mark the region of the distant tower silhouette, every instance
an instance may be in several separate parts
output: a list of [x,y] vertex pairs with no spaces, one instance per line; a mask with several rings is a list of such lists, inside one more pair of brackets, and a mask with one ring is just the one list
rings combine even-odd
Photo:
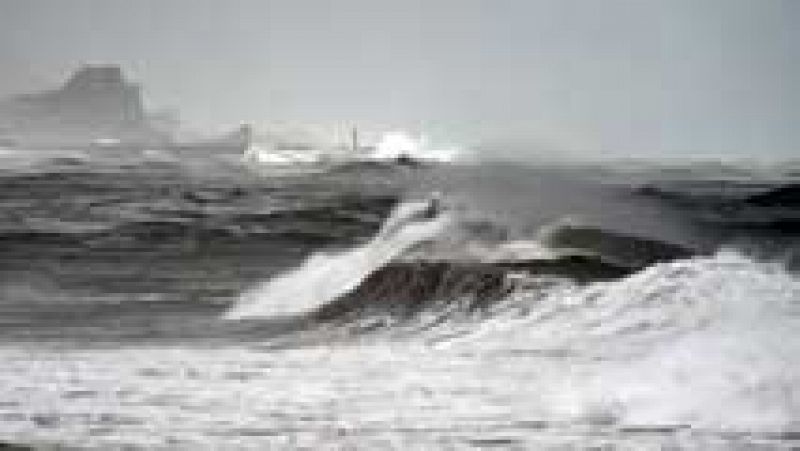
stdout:
[[247,148],[249,147],[252,141],[253,137],[253,129],[252,124],[245,123],[240,125],[238,132],[241,139]]
[[358,153],[359,148],[358,135],[358,131],[356,126],[353,126],[351,133],[352,144],[352,151],[354,155]]

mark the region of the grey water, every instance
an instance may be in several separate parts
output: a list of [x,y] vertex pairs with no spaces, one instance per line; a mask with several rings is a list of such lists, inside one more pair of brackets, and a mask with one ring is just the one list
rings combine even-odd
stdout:
[[800,278],[798,167],[787,164],[759,167],[663,164],[569,165],[310,163],[273,167],[227,159],[169,159],[150,154],[108,157],[87,152],[7,152],[0,159],[0,441],[38,449],[221,449],[316,448],[398,449],[481,448],[768,449],[800,446]]

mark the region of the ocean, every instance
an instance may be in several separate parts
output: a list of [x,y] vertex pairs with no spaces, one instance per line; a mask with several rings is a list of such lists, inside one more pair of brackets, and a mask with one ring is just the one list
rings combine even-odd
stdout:
[[229,159],[173,159],[155,152],[133,155],[5,150],[0,163],[0,442],[23,449],[574,449],[787,449],[800,445],[800,164],[644,163],[397,163],[385,162],[258,164]]

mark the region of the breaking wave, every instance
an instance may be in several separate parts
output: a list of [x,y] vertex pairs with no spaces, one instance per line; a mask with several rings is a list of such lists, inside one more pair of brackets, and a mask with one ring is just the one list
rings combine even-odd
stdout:
[[481,309],[502,299],[515,289],[517,281],[546,276],[580,284],[623,277],[654,263],[688,257],[692,252],[678,245],[593,228],[561,223],[542,229],[538,235],[527,240],[511,240],[503,225],[490,220],[476,221],[457,209],[442,207],[443,202],[436,196],[426,200],[406,202],[397,207],[370,242],[345,252],[319,252],[311,256],[299,267],[273,278],[246,292],[226,315],[228,319],[309,314],[322,321],[378,312],[407,317],[443,304],[469,299],[469,309]]
[[396,258],[413,246],[442,232],[448,221],[447,215],[435,215],[430,212],[431,205],[426,201],[406,203],[397,208],[385,223],[374,239],[362,246],[347,252],[330,254],[318,253],[309,258],[301,267],[275,278],[244,294],[237,305],[226,314],[227,318],[262,317],[297,314],[307,312],[335,299],[358,286],[360,282],[374,271]]
[[512,248],[526,252],[508,252],[509,243],[488,239],[503,233],[471,235],[484,251],[471,254],[442,253],[435,245],[467,230],[456,211],[435,212],[431,200],[408,202],[397,208],[371,242],[347,252],[314,255],[302,265],[247,292],[226,316],[232,319],[300,314],[314,324],[342,327],[349,333],[399,334],[440,349],[484,357],[513,354],[538,360],[533,389],[541,416],[594,423],[653,424],[679,429],[684,424],[716,431],[738,429],[773,431],[791,429],[800,404],[795,394],[800,378],[795,356],[800,352],[800,342],[794,332],[800,324],[800,281],[781,263],[760,262],[728,248],[700,256],[673,244],[562,224],[552,227],[523,247],[517,241]]

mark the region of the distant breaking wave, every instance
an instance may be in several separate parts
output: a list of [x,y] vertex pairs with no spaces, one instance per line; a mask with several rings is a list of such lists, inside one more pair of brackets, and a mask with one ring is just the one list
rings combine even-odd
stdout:
[[320,145],[314,146],[306,146],[296,149],[283,149],[268,145],[251,145],[244,156],[245,161],[266,165],[281,166],[303,165],[324,163],[341,164],[351,163],[356,161],[365,162],[390,162],[402,159],[420,162],[435,163],[447,163],[456,161],[463,155],[463,151],[457,146],[432,146],[426,138],[422,137],[415,139],[405,132],[391,132],[383,135],[376,145],[355,151],[346,148]]

